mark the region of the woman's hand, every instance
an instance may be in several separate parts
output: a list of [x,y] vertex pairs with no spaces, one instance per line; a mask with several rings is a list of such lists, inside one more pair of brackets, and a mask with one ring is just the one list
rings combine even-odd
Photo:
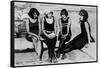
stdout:
[[56,36],[55,33],[52,33],[48,35],[48,38],[52,39],[53,38]]

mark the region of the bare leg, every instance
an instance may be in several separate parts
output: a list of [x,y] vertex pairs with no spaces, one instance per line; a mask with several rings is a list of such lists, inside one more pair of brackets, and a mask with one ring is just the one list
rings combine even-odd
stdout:
[[32,38],[33,42],[33,46],[35,50],[36,54],[38,54],[37,51],[37,43],[36,38]]
[[40,40],[36,40],[38,39],[34,37],[32,40],[33,40],[33,45],[36,53],[40,58],[41,50],[41,44]]
[[64,39],[61,39],[60,41],[58,50],[56,52],[56,57],[59,58],[60,56],[60,52],[62,48],[64,45]]

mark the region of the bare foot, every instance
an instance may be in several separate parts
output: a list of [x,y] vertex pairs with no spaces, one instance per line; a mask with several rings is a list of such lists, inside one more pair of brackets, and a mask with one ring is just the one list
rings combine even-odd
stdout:
[[61,58],[63,60],[67,57],[66,54],[63,54]]
[[53,58],[52,61],[53,63],[57,63],[58,62],[56,58]]
[[59,58],[60,56],[60,52],[56,51],[56,57]]
[[51,63],[52,63],[52,59],[50,58],[49,58],[45,61]]

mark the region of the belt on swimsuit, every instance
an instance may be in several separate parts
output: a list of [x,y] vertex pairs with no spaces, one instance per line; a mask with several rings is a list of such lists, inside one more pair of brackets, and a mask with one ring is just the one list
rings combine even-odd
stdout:
[[45,30],[46,33],[51,34],[49,33],[54,33],[54,31],[49,31]]

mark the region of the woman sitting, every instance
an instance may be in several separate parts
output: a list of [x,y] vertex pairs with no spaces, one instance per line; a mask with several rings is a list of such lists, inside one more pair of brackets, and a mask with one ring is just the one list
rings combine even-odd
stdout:
[[[58,20],[59,24],[59,28],[60,26],[59,31],[60,29],[59,34],[59,39],[60,41],[58,50],[56,51],[56,55],[59,59],[60,55],[60,51],[62,48],[63,47],[64,47],[66,42],[68,42],[71,38],[71,21],[69,16],[68,15],[68,11],[66,9],[62,9],[60,14],[61,18]],[[64,52],[63,57],[65,54]]]
[[[53,15],[53,12],[51,11],[47,11],[49,12],[46,12],[44,17],[42,21],[42,33],[43,31],[42,38],[45,39],[41,41],[43,42],[47,45],[48,49],[48,61],[52,63],[53,61],[54,63],[57,62],[57,59],[56,59],[54,50],[55,48],[57,38],[56,40],[57,36],[56,38],[57,28],[57,26],[56,28],[57,24],[57,23]],[[42,53],[41,52],[41,54],[42,54]]]
[[73,50],[77,49],[81,50],[85,45],[90,43],[91,42],[95,42],[92,36],[91,35],[90,25],[88,21],[88,12],[85,10],[83,9],[79,11],[79,16],[80,16],[79,20],[81,31],[81,33],[75,37],[72,39],[74,40],[72,40],[66,44],[64,45],[63,46],[60,50],[59,52],[63,54],[66,53],[71,52]]
[[39,15],[40,15],[39,11],[35,8],[31,8],[28,14],[29,18],[25,20],[26,22],[26,31],[27,29],[26,39],[31,42],[33,42],[33,44],[36,54],[38,54],[39,57],[40,55],[41,49],[40,51],[41,47],[41,46],[38,45],[39,40],[40,42],[40,37],[41,29]]

